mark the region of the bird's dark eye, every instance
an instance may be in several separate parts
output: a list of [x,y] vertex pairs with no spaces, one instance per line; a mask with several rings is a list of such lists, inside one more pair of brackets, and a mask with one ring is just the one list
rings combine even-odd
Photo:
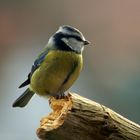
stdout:
[[57,39],[68,38],[66,39],[73,38],[74,38],[78,41],[84,42],[84,40],[79,36],[73,35],[65,34],[61,32],[60,32],[56,34],[55,34],[54,38]]
[[78,36],[74,36],[72,37],[79,41],[83,42],[82,38],[81,38]]
[[74,35],[70,35],[66,34],[65,37],[65,38],[69,38],[67,39],[72,38],[73,38],[77,40],[78,41],[83,42],[82,38],[78,36]]

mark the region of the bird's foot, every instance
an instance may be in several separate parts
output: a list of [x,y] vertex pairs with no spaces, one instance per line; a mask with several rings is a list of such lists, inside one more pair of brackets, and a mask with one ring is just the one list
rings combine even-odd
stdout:
[[60,93],[56,95],[56,99],[64,99],[68,97],[64,94],[64,93]]
[[69,100],[69,95],[65,95],[64,93],[60,93],[58,94],[54,94],[52,95],[51,93],[51,96],[49,99],[49,104],[51,104],[53,98],[50,98],[53,97],[57,100],[62,99],[69,101],[67,100]]

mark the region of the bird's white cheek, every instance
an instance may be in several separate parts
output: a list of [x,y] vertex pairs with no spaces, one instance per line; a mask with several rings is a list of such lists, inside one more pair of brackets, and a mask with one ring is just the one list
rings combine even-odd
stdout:
[[73,50],[80,53],[82,52],[84,48],[84,44],[83,43],[76,40],[77,39],[69,38],[71,39],[62,38],[62,40],[66,45],[67,43],[67,47],[68,46]]

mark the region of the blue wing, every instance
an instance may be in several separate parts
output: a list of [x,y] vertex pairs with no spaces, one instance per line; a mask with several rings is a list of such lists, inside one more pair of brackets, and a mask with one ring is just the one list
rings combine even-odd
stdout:
[[34,62],[34,64],[32,66],[31,71],[28,75],[28,79],[19,86],[19,88],[21,88],[29,84],[30,84],[30,80],[32,75],[37,68],[38,68],[45,58],[48,53],[49,50],[47,49],[45,49],[38,57]]
[[35,60],[33,65],[31,69],[31,75],[30,75],[31,77],[34,72],[40,65],[44,60],[46,56],[48,53],[48,49],[46,50],[40,54],[36,60]]

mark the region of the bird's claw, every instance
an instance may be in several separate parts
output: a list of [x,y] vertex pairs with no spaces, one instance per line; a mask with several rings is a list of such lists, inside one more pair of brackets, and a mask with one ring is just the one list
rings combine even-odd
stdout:
[[67,96],[63,93],[59,93],[58,95],[57,93],[56,99],[65,99]]

